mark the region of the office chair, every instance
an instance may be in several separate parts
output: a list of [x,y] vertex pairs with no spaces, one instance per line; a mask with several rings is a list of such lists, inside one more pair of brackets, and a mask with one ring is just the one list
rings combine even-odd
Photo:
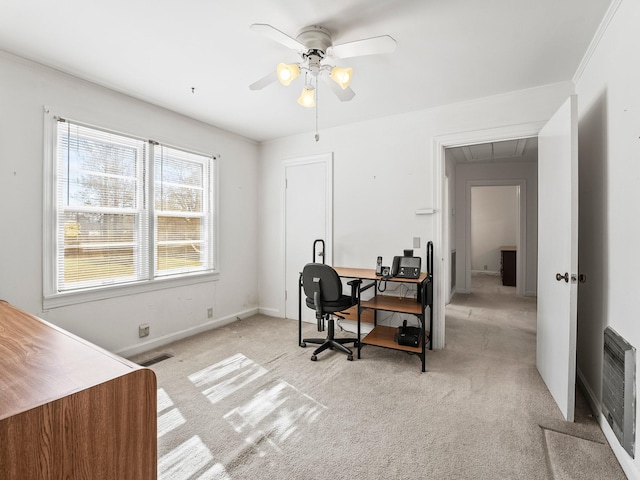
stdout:
[[316,362],[318,354],[327,349],[335,349],[347,353],[347,360],[353,360],[352,351],[343,344],[358,342],[357,338],[334,338],[334,316],[342,318],[338,313],[358,304],[359,297],[358,293],[361,280],[357,279],[347,283],[351,286],[351,295],[343,295],[341,279],[333,268],[327,265],[319,263],[310,263],[305,266],[301,275],[301,283],[306,299],[306,305],[310,308],[315,310],[318,324],[318,331],[323,331],[325,319],[327,323],[327,338],[317,338],[303,339],[299,345],[306,348],[306,343],[317,344],[321,345],[312,353],[311,360]]

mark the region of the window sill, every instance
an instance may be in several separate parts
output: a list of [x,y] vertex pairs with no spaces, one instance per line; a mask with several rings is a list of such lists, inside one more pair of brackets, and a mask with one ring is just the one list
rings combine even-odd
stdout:
[[219,272],[202,273],[176,278],[170,278],[158,279],[151,281],[106,287],[102,287],[94,289],[74,292],[60,293],[43,297],[43,311],[71,305],[84,303],[137,294],[159,290],[167,289],[213,281],[217,281],[219,277]]

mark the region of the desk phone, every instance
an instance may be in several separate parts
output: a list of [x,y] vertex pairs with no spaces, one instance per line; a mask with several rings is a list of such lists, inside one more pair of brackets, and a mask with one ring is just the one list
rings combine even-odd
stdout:
[[407,257],[395,256],[393,262],[391,273],[392,277],[417,279],[420,276],[421,264],[421,257]]

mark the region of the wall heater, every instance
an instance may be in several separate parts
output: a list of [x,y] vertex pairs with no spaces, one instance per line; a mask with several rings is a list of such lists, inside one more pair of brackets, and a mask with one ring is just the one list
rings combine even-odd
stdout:
[[635,380],[635,348],[611,328],[607,327],[604,332],[603,384],[602,393],[602,412],[621,444],[633,459],[634,458],[635,442],[635,399],[636,395]]

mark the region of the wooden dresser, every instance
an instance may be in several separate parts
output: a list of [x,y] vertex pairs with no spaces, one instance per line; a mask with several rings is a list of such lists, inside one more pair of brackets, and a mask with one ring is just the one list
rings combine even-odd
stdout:
[[155,479],[157,468],[156,378],[153,371],[143,368],[25,312],[0,300],[0,479],[15,479]]
[[516,271],[517,249],[515,246],[500,246],[501,254],[501,273],[503,286],[516,286]]

